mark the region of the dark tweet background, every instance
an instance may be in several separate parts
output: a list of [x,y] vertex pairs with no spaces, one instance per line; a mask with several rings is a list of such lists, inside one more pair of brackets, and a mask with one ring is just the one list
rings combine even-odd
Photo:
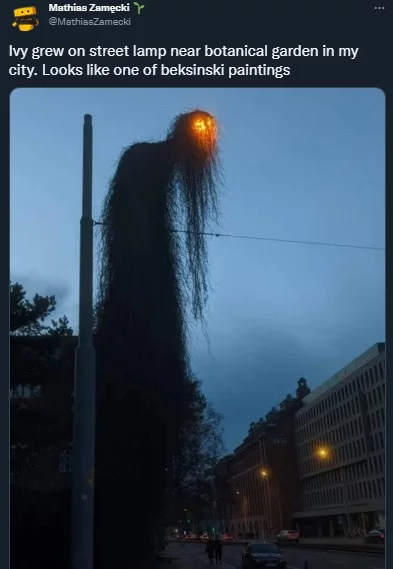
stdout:
[[[30,3],[15,1],[2,3],[0,41],[2,45],[3,65],[1,96],[2,127],[1,132],[3,150],[1,154],[3,179],[1,195],[1,253],[4,269],[1,280],[1,354],[3,389],[0,432],[3,436],[2,455],[0,460],[2,479],[0,507],[2,525],[0,551],[0,567],[8,568],[9,518],[8,500],[9,488],[8,464],[9,456],[9,391],[7,378],[9,374],[8,348],[9,344],[9,161],[9,93],[16,88],[39,87],[204,87],[377,87],[384,91],[386,98],[387,124],[387,184],[386,209],[388,222],[391,203],[392,181],[391,158],[393,154],[391,129],[392,121],[392,4],[385,1],[338,0],[306,2],[299,0],[197,0],[143,0],[145,7],[139,17],[135,12],[117,14],[118,18],[131,16],[133,25],[125,27],[53,27],[47,22],[50,16],[62,16],[48,11],[48,3],[38,0],[33,3],[38,9],[39,27],[30,33],[22,33],[12,26],[14,9]],[[169,66],[197,64],[201,66],[219,63],[235,66],[264,63],[274,66],[282,65],[291,67],[291,75],[278,79],[273,76],[225,77],[190,76],[186,77],[136,76],[132,77],[92,76],[10,77],[8,70],[12,64],[40,65],[44,62],[53,66],[68,65],[86,65],[88,59],[68,58],[32,61],[28,56],[23,62],[9,57],[9,47],[90,47],[95,46],[120,47],[136,45],[140,47],[220,47],[224,46],[241,47],[246,45],[255,47],[264,45],[290,47],[301,45],[307,47],[355,47],[360,49],[356,59],[332,57],[295,57],[273,61],[242,58],[203,58],[157,59],[140,58],[134,63],[141,67],[157,63]],[[102,57],[95,60],[100,66],[131,65],[135,62]],[[390,303],[388,292],[387,305],[387,333],[390,338]],[[389,270],[390,230],[387,222],[387,268]],[[84,13],[68,12],[63,17],[86,17]],[[23,113],[28,130],[30,110],[26,107]],[[388,397],[393,396],[393,389],[387,385]],[[115,18],[106,12],[95,16]],[[34,177],[34,172],[26,172],[26,176]],[[388,286],[391,277],[387,269]],[[109,1],[103,4],[117,4]]]

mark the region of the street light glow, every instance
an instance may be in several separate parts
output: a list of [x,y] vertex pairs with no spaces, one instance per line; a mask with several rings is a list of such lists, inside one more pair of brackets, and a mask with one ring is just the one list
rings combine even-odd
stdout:
[[268,475],[267,471],[263,469],[262,471],[261,469],[261,476],[263,477],[267,477]]
[[327,448],[325,447],[319,447],[321,448],[317,449],[317,453],[316,453],[319,458],[323,459],[328,458],[329,454],[329,452]]
[[216,122],[213,116],[207,113],[199,114],[201,115],[196,116],[192,122],[192,129],[194,134],[199,141],[205,146],[210,146],[214,147],[216,143],[217,137],[217,127]]

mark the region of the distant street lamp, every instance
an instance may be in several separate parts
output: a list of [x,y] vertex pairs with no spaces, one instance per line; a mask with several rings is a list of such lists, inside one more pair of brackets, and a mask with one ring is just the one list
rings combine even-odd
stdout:
[[331,449],[325,446],[319,447],[316,451],[316,456],[319,460],[328,462],[334,467],[338,468],[340,483],[343,489],[343,496],[344,506],[346,511],[346,515],[347,527],[350,528],[349,498],[347,488],[346,481],[343,475],[343,468],[335,463],[332,459],[332,454]]
[[[270,494],[269,475],[268,471],[265,469],[260,470],[260,474],[262,478],[265,482],[266,493],[267,497],[268,515],[269,525],[269,536],[271,533],[273,528],[272,525],[272,520],[271,499]],[[279,502],[279,509],[280,523],[282,526],[282,523],[281,504]]]

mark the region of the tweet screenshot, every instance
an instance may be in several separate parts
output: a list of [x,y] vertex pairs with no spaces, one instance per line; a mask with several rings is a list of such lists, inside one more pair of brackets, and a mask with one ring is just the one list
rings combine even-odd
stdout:
[[144,0],[116,3],[13,2],[3,11],[3,103],[4,172],[10,173],[2,193],[2,248],[10,273],[3,277],[3,326],[2,487],[0,569],[155,569],[167,562],[175,569],[199,569],[216,564],[232,569],[382,569],[393,566],[389,553],[386,433],[389,419],[386,368],[390,323],[387,299],[389,226],[386,222],[392,190],[392,4],[384,1],[225,0]]

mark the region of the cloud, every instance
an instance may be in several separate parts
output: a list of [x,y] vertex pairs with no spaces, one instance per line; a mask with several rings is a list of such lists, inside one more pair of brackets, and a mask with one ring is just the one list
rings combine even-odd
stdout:
[[372,329],[367,337],[358,334],[348,335],[347,340],[338,346],[336,342],[320,345],[320,339],[315,342],[305,342],[301,332],[292,329],[283,322],[278,321],[274,322],[247,325],[244,321],[237,328],[237,335],[233,334],[220,342],[220,337],[211,334],[213,358],[208,355],[207,350],[198,343],[194,349],[193,370],[202,381],[205,394],[212,402],[215,408],[224,415],[225,443],[230,451],[241,442],[247,434],[249,424],[263,416],[274,406],[278,406],[288,393],[295,394],[298,379],[302,376],[306,378],[311,389],[318,386],[376,342],[384,339],[373,335]]

